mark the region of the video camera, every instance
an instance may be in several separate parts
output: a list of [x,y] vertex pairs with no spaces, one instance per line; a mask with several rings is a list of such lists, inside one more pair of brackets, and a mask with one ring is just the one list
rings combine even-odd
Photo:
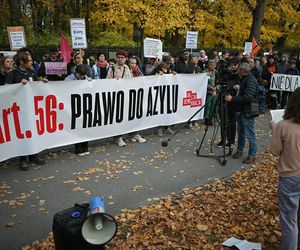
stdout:
[[226,88],[229,90],[233,88],[233,86],[239,83],[239,78],[237,70],[234,70],[229,67],[229,63],[226,61],[222,60],[218,67],[217,71],[217,73],[218,71],[216,84]]

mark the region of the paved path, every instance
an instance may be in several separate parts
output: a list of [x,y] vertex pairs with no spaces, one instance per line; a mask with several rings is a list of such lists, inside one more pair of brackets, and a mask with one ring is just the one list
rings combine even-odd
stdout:
[[[195,150],[199,145],[204,132],[203,127],[194,130],[184,129],[173,139],[167,148],[161,147],[161,143],[168,136],[161,138],[147,130],[145,136],[148,140],[146,144],[132,143],[127,139],[128,145],[124,148],[119,148],[109,140],[95,141],[91,143],[89,156],[80,157],[73,154],[73,147],[54,149],[44,152],[47,164],[41,167],[33,165],[29,171],[23,172],[18,170],[16,159],[9,162],[0,163],[0,249],[5,250],[21,249],[21,247],[46,237],[48,233],[52,231],[52,220],[55,213],[70,207],[75,203],[82,203],[88,201],[91,196],[100,195],[104,197],[106,204],[106,210],[113,215],[117,214],[123,209],[132,209],[155,201],[162,197],[172,193],[180,193],[183,188],[193,187],[205,184],[214,178],[226,178],[236,171],[248,167],[242,165],[242,160],[234,160],[228,157],[227,166],[222,166],[213,158],[196,157]],[[267,124],[270,117],[268,115],[257,118],[257,135],[259,143],[259,151],[264,150],[264,145],[268,143],[268,128]],[[202,153],[207,155],[207,149],[209,145],[213,128],[210,127],[202,148]],[[220,150],[214,147],[214,151],[220,155]]]

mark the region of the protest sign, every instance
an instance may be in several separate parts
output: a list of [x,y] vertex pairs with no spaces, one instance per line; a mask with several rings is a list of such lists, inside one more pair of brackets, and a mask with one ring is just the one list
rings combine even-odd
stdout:
[[70,23],[72,42],[72,48],[74,49],[87,48],[86,30],[85,23],[85,19],[76,18],[72,18],[71,20],[70,18]]
[[8,34],[10,45],[11,50],[17,50],[23,47],[26,47],[26,41],[24,27],[22,26],[15,26],[13,27],[7,27]]
[[[2,86],[0,90],[0,161],[17,156],[34,154],[46,149],[92,140],[100,139],[160,126],[165,126],[185,122],[200,108],[205,104],[206,91],[208,78],[207,73],[202,74],[178,75],[149,76],[116,80],[116,79],[64,81],[52,82],[47,84],[40,82],[32,82],[25,85],[21,84],[13,84]],[[193,120],[203,119],[204,109],[193,118]]]
[[149,38],[145,38],[144,41],[144,57],[151,58],[158,58],[162,59],[162,41],[158,39]]
[[294,92],[294,90],[300,86],[300,76],[291,75],[281,74],[272,74],[270,88],[270,90],[285,91]]
[[66,62],[47,62],[43,63],[45,64],[46,75],[54,75],[63,74],[67,74],[67,66]]
[[198,36],[198,32],[189,31],[188,33],[187,31],[186,40],[186,48],[193,49],[197,49],[197,42]]
[[248,54],[247,53],[251,54],[252,52],[252,42],[245,42],[244,49],[244,54]]

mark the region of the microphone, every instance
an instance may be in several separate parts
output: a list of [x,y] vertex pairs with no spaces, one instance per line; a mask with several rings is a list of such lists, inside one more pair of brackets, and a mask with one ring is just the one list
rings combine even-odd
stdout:
[[168,147],[168,141],[162,141],[161,146],[164,147]]

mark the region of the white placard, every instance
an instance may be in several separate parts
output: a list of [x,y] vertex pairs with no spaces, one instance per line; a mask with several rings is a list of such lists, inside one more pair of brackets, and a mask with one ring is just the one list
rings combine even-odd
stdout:
[[281,74],[272,74],[270,88],[270,90],[286,91],[290,92],[294,92],[296,88],[298,88],[300,85],[300,76],[291,75]]
[[197,49],[197,48],[198,32],[191,31],[187,32],[186,37],[186,48],[193,49]]
[[4,56],[8,56],[11,57],[15,56],[17,52],[15,51],[0,51],[0,54],[1,52]]
[[270,110],[271,115],[272,119],[272,122],[273,120],[276,124],[277,123],[283,119],[284,111],[286,109],[279,109],[277,110]]
[[16,26],[14,27],[7,27],[7,28],[9,39],[11,50],[17,50],[23,47],[26,47],[26,43],[24,27],[22,26]]
[[85,23],[85,19],[81,19],[74,18],[70,19],[70,23],[72,42],[72,48],[74,49],[78,49],[87,48],[86,30]]
[[157,58],[162,59],[162,41],[158,39],[149,38],[145,38],[144,41],[144,57],[151,58]]
[[244,51],[245,55],[247,53],[252,53],[252,42],[245,42]]

